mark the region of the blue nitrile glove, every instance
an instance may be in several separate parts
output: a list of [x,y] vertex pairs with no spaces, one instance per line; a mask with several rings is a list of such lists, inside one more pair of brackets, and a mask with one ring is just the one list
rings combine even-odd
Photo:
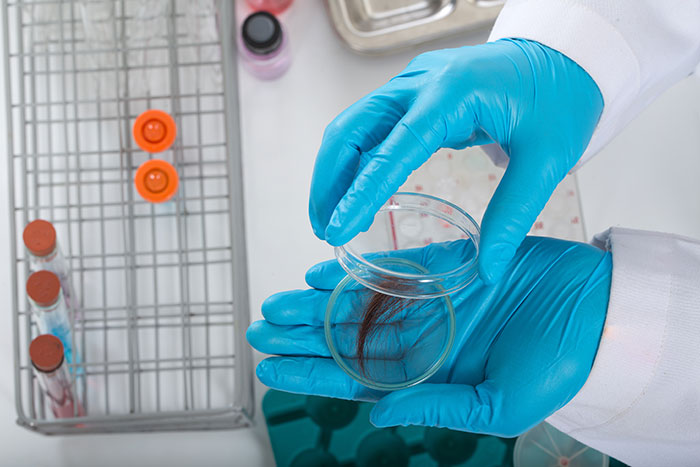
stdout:
[[[308,270],[306,281],[313,289],[279,293],[267,299],[262,308],[265,320],[254,322],[247,332],[248,341],[259,351],[280,356],[268,358],[259,364],[256,374],[264,384],[279,390],[349,399],[378,401],[371,413],[371,422],[378,426],[424,425],[505,436],[515,436],[537,424],[567,403],[580,389],[589,375],[601,336],[609,297],[612,263],[610,254],[585,244],[540,237],[526,237],[500,280],[495,285],[487,285],[479,279],[451,296],[456,314],[456,341],[450,356],[441,369],[426,382],[410,388],[388,393],[368,389],[346,375],[330,356],[323,328],[326,306],[332,290],[345,274],[336,261],[321,263]],[[431,270],[430,265],[451,260],[451,252],[427,246],[422,264]]]
[[336,246],[346,243],[360,232],[368,229],[377,211],[405,181],[407,177],[441,147],[460,148],[497,142],[510,157],[509,166],[487,209],[482,223],[479,273],[484,281],[493,282],[497,280],[558,184],[579,159],[587,146],[603,108],[603,99],[596,84],[584,70],[565,56],[539,43],[523,40],[501,40],[483,45],[435,51],[419,55],[397,76],[344,111],[326,128],[312,178],[309,209],[312,226],[316,235]]

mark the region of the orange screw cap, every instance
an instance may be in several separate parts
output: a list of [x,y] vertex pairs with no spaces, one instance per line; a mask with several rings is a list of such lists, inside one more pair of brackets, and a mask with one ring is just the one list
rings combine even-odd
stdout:
[[40,307],[49,307],[55,304],[59,298],[61,291],[61,286],[59,278],[52,272],[45,270],[41,270],[30,275],[27,281],[26,286],[27,296]]
[[163,160],[157,159],[152,159],[142,164],[136,172],[134,180],[137,191],[145,200],[154,203],[161,203],[166,201],[173,197],[177,190],[179,182],[179,178],[176,169],[169,163]]
[[145,151],[151,153],[157,153],[167,150],[173,143],[176,137],[177,129],[175,122],[171,116],[162,110],[150,109],[139,115],[135,121],[132,131],[134,139],[138,146]]
[[55,250],[56,244],[56,232],[52,224],[46,220],[37,219],[28,224],[23,231],[23,240],[26,247],[34,256],[42,257],[47,256]]
[[35,368],[39,371],[49,373],[58,369],[64,361],[64,348],[59,338],[49,334],[45,334],[37,337],[31,342],[29,348],[30,358]]

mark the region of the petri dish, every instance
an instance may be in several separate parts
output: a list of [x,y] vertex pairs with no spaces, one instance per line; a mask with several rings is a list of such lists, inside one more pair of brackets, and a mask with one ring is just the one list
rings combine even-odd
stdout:
[[352,378],[370,388],[387,391],[406,388],[424,381],[437,372],[448,357],[455,339],[456,317],[450,294],[467,286],[477,275],[479,228],[476,222],[459,207],[441,199],[418,193],[396,193],[379,211],[369,229],[334,251],[338,261],[347,274],[333,291],[327,305],[324,326],[326,340],[332,356],[338,365]]
[[541,466],[562,467],[609,467],[609,457],[579,442],[573,438],[557,430],[547,423],[543,422],[519,437],[515,444],[513,458],[513,467]]

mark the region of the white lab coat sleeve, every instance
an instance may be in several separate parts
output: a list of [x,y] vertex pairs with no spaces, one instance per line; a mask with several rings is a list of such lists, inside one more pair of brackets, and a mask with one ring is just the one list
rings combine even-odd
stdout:
[[613,271],[608,310],[599,348],[589,377],[579,393],[566,405],[546,420],[553,426],[586,444],[633,466],[700,466],[700,242],[674,235],[613,228],[595,238],[594,243],[612,251]]
[[[597,153],[655,98],[671,85],[692,73],[700,61],[700,0],[508,0],[491,31],[489,42],[504,38],[518,38],[534,40],[562,53],[584,68],[598,85],[604,100],[604,109],[589,145],[575,168],[579,167]],[[495,143],[483,148],[498,165],[503,165],[508,158]]]

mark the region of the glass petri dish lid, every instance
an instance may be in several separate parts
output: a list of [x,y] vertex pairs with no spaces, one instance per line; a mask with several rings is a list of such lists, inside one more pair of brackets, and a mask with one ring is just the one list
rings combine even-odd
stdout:
[[[408,298],[432,298],[450,294],[467,286],[477,275],[480,230],[475,220],[458,206],[444,200],[428,195],[416,193],[398,192],[379,211],[369,229],[344,245],[335,248],[335,254],[339,263],[348,275],[367,287],[378,292]],[[425,274],[407,269],[395,262],[380,264],[375,260],[387,257],[402,257],[419,264],[428,270]],[[430,261],[438,256],[440,261]]]

